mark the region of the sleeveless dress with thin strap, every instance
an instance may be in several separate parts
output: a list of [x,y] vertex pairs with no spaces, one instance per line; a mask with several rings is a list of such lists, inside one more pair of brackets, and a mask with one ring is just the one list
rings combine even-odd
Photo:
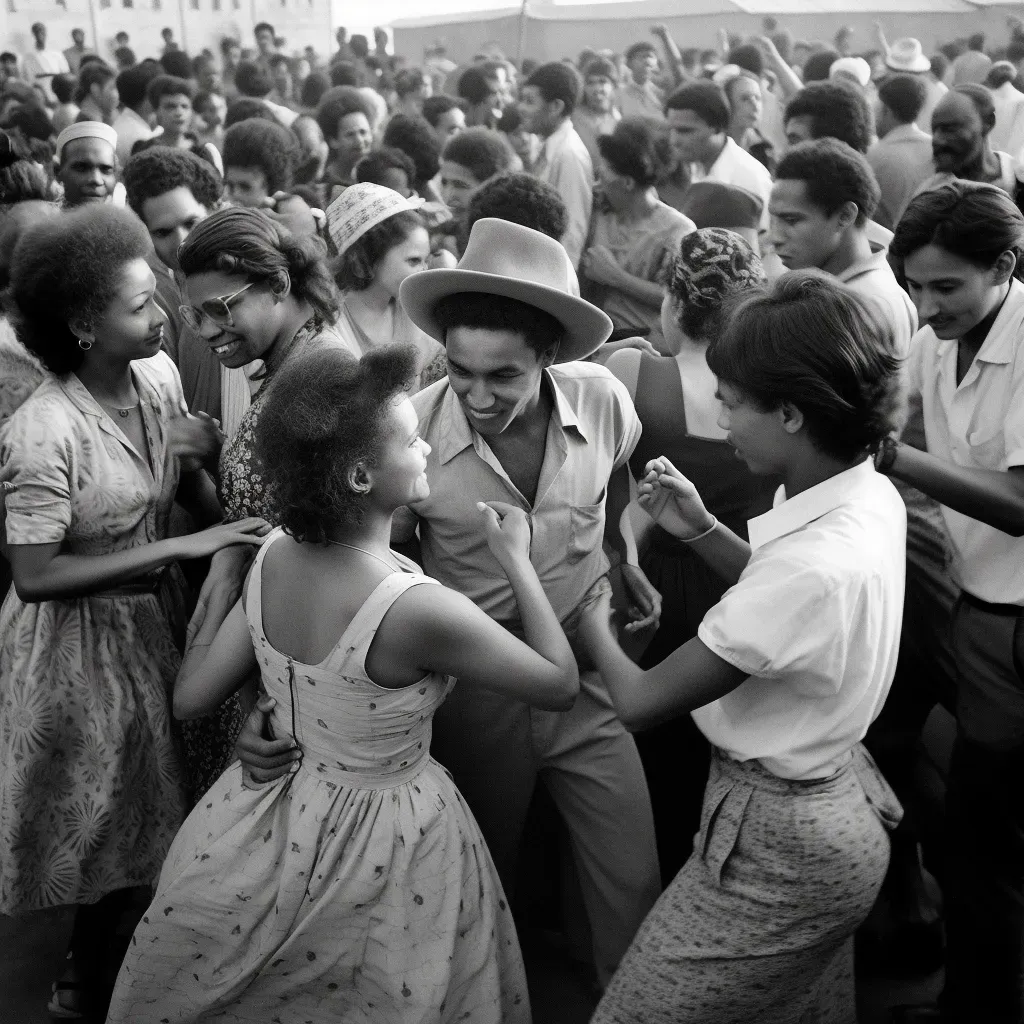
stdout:
[[488,850],[469,809],[446,771],[429,756],[431,720],[454,682],[435,673],[399,690],[378,686],[366,675],[365,658],[382,619],[399,596],[415,585],[439,585],[396,554],[406,570],[389,576],[372,592],[329,655],[318,666],[303,665],[273,649],[263,632],[260,577],[266,552],[281,533],[276,530],[257,556],[248,592],[247,617],[265,689],[275,699],[274,735],[294,734],[304,753],[299,771],[258,789],[245,788],[239,762],[229,768],[190,815],[170,848],[153,903],[137,929],[118,978],[107,1024],[147,1021],[305,1022],[359,1024],[420,1024],[465,1021],[475,1024],[528,1024],[530,1013],[524,970],[514,925]]

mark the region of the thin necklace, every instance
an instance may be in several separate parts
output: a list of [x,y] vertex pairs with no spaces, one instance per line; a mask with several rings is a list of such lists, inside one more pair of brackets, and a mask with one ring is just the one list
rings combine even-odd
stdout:
[[402,571],[400,567],[396,566],[370,551],[360,547],[327,538],[327,543],[335,546],[339,546],[364,553],[377,560],[393,571],[400,572]]
[[114,406],[108,403],[100,402],[103,407],[109,410],[115,411],[119,417],[124,419],[128,418],[129,414],[135,410],[139,409],[141,403],[139,402],[132,406],[124,408]]

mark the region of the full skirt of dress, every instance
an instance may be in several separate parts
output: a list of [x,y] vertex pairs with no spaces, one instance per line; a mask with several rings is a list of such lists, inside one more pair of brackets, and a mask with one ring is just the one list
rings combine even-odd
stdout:
[[183,597],[177,570],[168,572],[156,593],[124,593],[26,604],[11,589],[0,611],[0,833],[0,912],[13,915],[54,906],[92,903],[118,889],[153,884],[185,812],[180,760],[172,732],[170,694],[180,661],[171,623],[183,620]]
[[479,828],[447,772],[431,759],[409,779],[384,787],[379,781],[364,785],[316,763],[258,790],[245,787],[240,764],[233,764],[193,810],[171,848],[153,903],[136,931],[118,979],[107,1024],[143,1021],[303,1022],[359,1024],[420,1024],[465,1021],[474,1024],[528,1024],[530,1013],[524,970],[512,918]]

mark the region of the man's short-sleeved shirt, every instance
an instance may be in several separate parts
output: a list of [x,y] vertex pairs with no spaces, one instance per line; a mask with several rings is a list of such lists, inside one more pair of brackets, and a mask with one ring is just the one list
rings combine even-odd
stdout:
[[906,291],[901,288],[886,258],[886,253],[881,247],[873,246],[871,256],[866,260],[852,265],[836,275],[837,279],[877,305],[892,328],[899,356],[904,359],[909,351],[911,340],[917,330],[918,321],[916,308]]
[[[626,463],[640,437],[641,426],[625,387],[603,366],[587,362],[568,362],[545,369],[545,381],[554,399],[536,498],[532,506],[511,481],[484,438],[473,430],[446,377],[411,398],[420,419],[420,435],[431,447],[427,470],[431,496],[409,507],[419,525],[423,571],[466,596],[496,620],[516,629],[519,616],[511,586],[487,544],[477,502],[500,501],[524,508],[532,522],[531,561],[559,620],[564,621],[575,611],[585,593],[610,567],[603,549],[606,492],[610,475]],[[408,509],[396,514],[396,537],[413,526]]]
[[695,722],[710,742],[737,761],[758,759],[768,770],[785,779],[825,778],[841,767],[881,709],[895,672],[901,632],[905,577],[906,512],[895,487],[866,461],[786,500],[781,487],[773,509],[748,523],[752,555],[739,580],[705,616],[697,635],[713,653],[750,676],[738,688],[692,713]]
[[[1008,295],[982,346],[959,386],[956,381],[958,341],[937,339],[931,328],[925,325],[914,337],[909,361],[910,384],[921,396],[927,451],[942,460],[967,468],[1001,472],[1024,465],[1024,302],[1024,285],[1013,279]],[[962,588],[977,598],[993,603],[1024,605],[1024,538],[1017,538],[942,505],[942,511],[955,552],[954,575]]]
[[723,149],[708,171],[704,173],[702,165],[696,163],[690,164],[691,181],[695,183],[699,181],[715,181],[741,188],[759,197],[762,203],[761,231],[769,228],[769,203],[772,186],[772,178],[767,168],[730,138],[727,138]]

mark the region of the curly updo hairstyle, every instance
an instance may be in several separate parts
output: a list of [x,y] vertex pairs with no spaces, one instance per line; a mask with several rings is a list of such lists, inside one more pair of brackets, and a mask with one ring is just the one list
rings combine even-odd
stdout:
[[85,355],[69,325],[77,319],[87,324],[102,315],[117,291],[126,265],[147,256],[150,246],[147,230],[131,212],[103,204],[88,204],[79,209],[54,217],[27,230],[19,242],[12,257],[10,294],[15,310],[15,326],[18,338],[54,374],[65,374],[79,369]]
[[393,215],[371,228],[358,238],[332,261],[334,280],[341,291],[364,291],[373,283],[377,267],[386,254],[394,247],[405,242],[416,229],[426,227],[423,218],[414,211],[403,211]]
[[281,527],[297,541],[325,544],[332,528],[357,526],[364,516],[364,500],[348,486],[349,471],[359,463],[373,467],[389,438],[386,426],[389,403],[409,389],[416,373],[416,352],[411,346],[386,346],[369,351],[360,361],[341,349],[321,349],[285,362],[269,387],[255,430],[255,452]]
[[810,440],[825,454],[850,463],[877,450],[881,441],[899,427],[902,410],[899,360],[891,327],[868,300],[817,269],[788,272],[767,290],[739,302],[728,315],[722,333],[708,349],[707,361],[712,373],[767,411],[789,402],[801,411]]
[[703,228],[689,233],[682,238],[678,250],[668,261],[662,272],[662,282],[671,299],[671,310],[680,329],[690,338],[696,340],[709,340],[715,337],[730,306],[738,297],[764,287],[767,280],[761,260],[746,240],[735,232],[720,228]]
[[339,297],[326,261],[326,249],[318,239],[296,236],[260,211],[249,208],[232,207],[214,213],[191,231],[178,252],[179,266],[186,277],[207,272],[219,272],[244,277],[246,281],[256,283],[271,280],[285,271],[290,277],[292,293],[299,299],[308,302],[320,319],[330,324],[336,322],[339,312]]

